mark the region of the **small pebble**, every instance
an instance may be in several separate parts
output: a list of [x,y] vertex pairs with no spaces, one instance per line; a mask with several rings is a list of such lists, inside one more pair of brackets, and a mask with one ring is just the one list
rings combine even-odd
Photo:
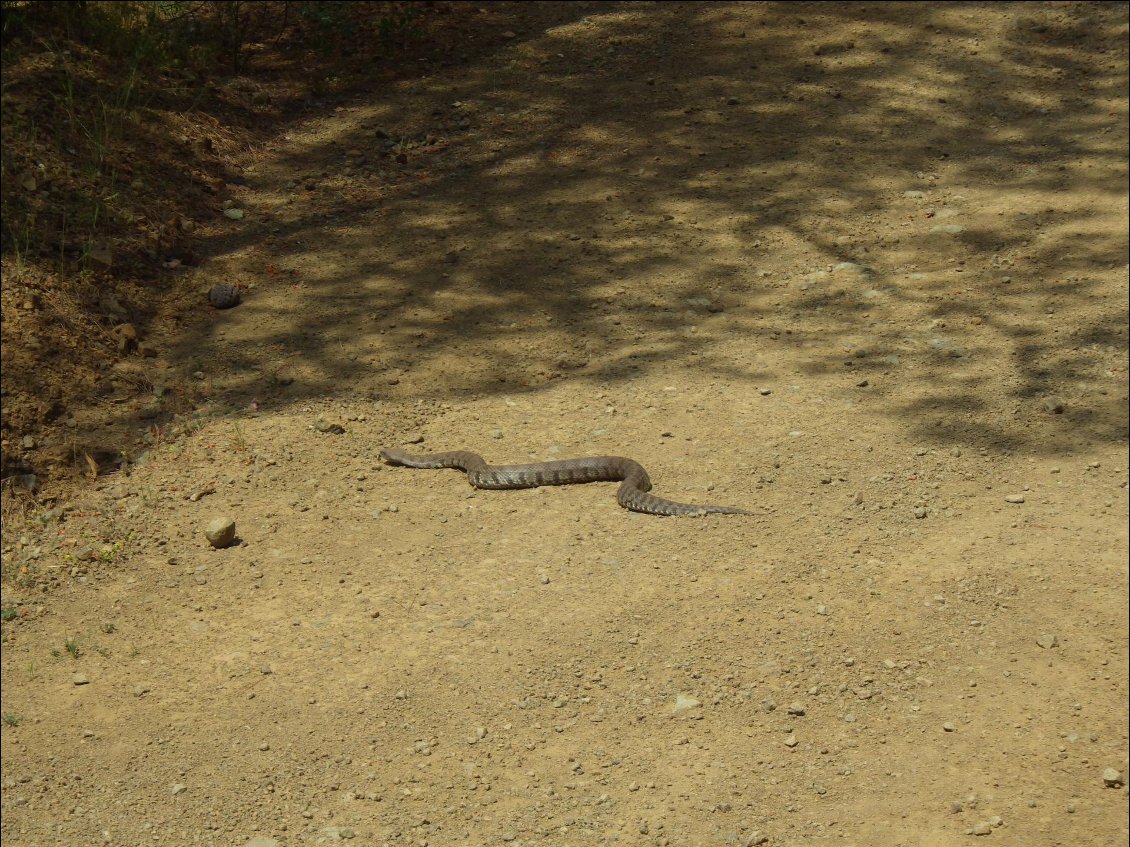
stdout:
[[237,286],[226,284],[216,284],[209,290],[208,297],[209,303],[214,307],[220,309],[232,308],[240,303],[241,299],[241,289]]
[[75,686],[81,686],[89,684],[89,679],[85,674],[81,673],[77,673],[72,676],[72,681]]
[[226,515],[214,519],[206,526],[204,533],[210,544],[217,549],[221,549],[231,545],[235,538],[235,521]]
[[942,725],[943,730],[948,733],[952,733],[956,730],[956,726],[951,722],[947,722]]
[[686,694],[681,693],[677,694],[675,703],[672,711],[676,714],[696,708],[700,706],[700,701]]
[[345,429],[341,424],[336,421],[330,420],[320,415],[315,421],[314,426],[317,431],[330,434],[341,434],[345,433]]
[[974,836],[986,836],[992,833],[992,827],[990,823],[985,821],[980,821],[975,823],[970,831]]
[[1103,772],[1102,776],[1105,786],[1114,788],[1123,785],[1123,775],[1117,770],[1113,768],[1106,768]]
[[1012,495],[1008,495],[1004,498],[1006,502],[1013,504],[1021,504],[1025,502],[1025,496],[1018,494],[1014,494]]
[[1050,649],[1058,645],[1058,639],[1056,635],[1052,634],[1042,634],[1036,638],[1036,642],[1039,646],[1045,649]]

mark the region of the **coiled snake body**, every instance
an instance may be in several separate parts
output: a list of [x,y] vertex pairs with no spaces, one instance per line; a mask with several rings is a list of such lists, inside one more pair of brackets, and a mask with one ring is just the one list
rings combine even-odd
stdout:
[[665,516],[698,516],[712,513],[725,514],[752,514],[740,509],[722,506],[683,504],[648,494],[652,486],[646,470],[637,462],[628,458],[612,456],[591,457],[529,464],[491,466],[477,453],[465,451],[453,451],[424,455],[414,455],[399,449],[391,448],[380,451],[380,458],[389,464],[422,469],[455,468],[466,471],[469,484],[478,489],[515,489],[599,481],[622,481],[616,497],[620,505],[632,511]]

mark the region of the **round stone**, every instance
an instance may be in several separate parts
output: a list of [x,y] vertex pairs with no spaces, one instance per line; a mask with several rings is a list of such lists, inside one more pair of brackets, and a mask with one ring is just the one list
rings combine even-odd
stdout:
[[224,516],[213,519],[206,527],[204,531],[207,539],[214,548],[219,549],[229,546],[235,540],[235,521],[229,517]]
[[218,284],[211,287],[208,295],[209,303],[214,307],[218,309],[225,309],[233,307],[239,304],[241,300],[241,292],[239,287],[231,284]]

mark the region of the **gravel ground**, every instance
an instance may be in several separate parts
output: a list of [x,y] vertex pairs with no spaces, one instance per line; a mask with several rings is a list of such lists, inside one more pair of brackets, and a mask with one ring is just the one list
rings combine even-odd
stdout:
[[[196,412],[150,438],[133,467],[61,496],[44,524],[4,530],[5,573],[35,568],[37,581],[4,584],[2,833],[5,845],[577,845],[1070,845],[1127,843],[1127,6],[1100,4],[546,4],[528,5],[481,60],[344,102],[286,128],[273,147],[246,160],[239,210],[204,234],[200,318],[135,361],[155,386],[202,395]],[[497,464],[612,453],[643,462],[661,497],[745,507],[751,516],[651,517],[619,509],[612,484],[475,492],[458,472],[382,466],[378,450],[399,444],[418,452],[471,448]],[[241,286],[241,304],[208,312],[206,293],[217,283]]]

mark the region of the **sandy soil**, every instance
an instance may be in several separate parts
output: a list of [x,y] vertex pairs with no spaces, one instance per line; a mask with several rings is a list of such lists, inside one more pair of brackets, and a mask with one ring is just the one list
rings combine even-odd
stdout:
[[[246,215],[205,232],[194,284],[240,283],[246,301],[154,342],[161,355],[127,363],[171,395],[199,397],[196,411],[163,428],[138,419],[138,463],[65,498],[43,528],[4,532],[5,569],[36,566],[43,580],[4,585],[2,834],[5,845],[603,845],[1114,845],[1127,843],[1127,8],[1125,4],[548,4],[524,7],[476,62],[334,104],[292,126],[247,160],[237,205]],[[382,467],[378,449],[406,443],[418,451],[473,448],[497,463],[615,453],[642,461],[663,497],[747,507],[754,515],[663,519],[620,510],[611,484],[475,493],[457,472]],[[235,519],[239,543],[213,551],[202,530],[218,514]]]

